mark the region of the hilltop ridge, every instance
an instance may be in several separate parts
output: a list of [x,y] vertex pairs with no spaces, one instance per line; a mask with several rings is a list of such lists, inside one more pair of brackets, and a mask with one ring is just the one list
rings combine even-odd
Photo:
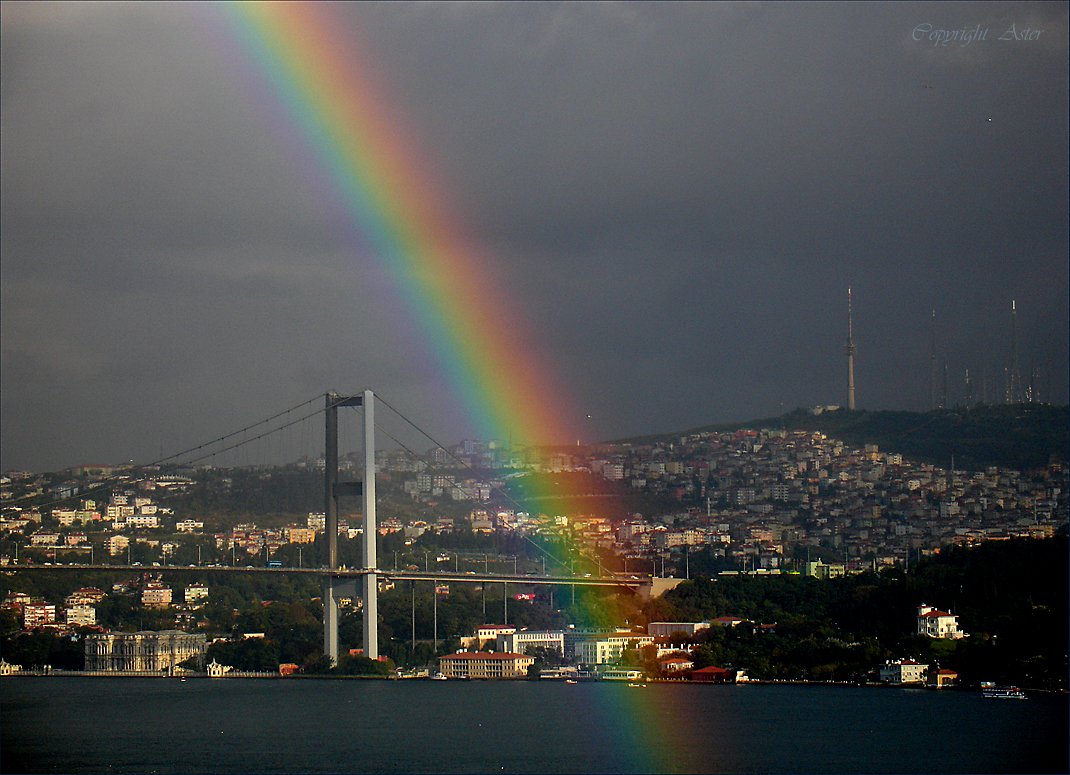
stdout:
[[674,433],[662,433],[616,440],[616,444],[650,444],[696,433],[732,431],[747,428],[778,428],[821,432],[852,445],[877,444],[882,450],[897,452],[917,461],[948,466],[953,455],[956,469],[979,470],[991,465],[1025,469],[1047,465],[1052,458],[1066,462],[1070,445],[1070,412],[1067,407],[1044,404],[1017,404],[1012,405],[988,405],[926,412],[847,410],[842,409],[817,413],[801,408],[778,417],[706,425]]

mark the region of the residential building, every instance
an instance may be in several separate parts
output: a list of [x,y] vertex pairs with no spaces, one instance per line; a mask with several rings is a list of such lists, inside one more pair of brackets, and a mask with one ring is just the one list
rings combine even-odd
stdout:
[[460,652],[439,658],[440,670],[447,678],[495,679],[521,678],[527,676],[527,670],[534,662],[534,658],[520,654],[507,652]]
[[675,633],[683,633],[689,637],[694,636],[698,631],[709,628],[711,624],[708,620],[701,622],[652,622],[647,625],[647,631],[650,636],[656,638],[667,638],[671,636]]
[[805,575],[821,579],[841,577],[845,574],[845,566],[842,564],[826,564],[818,560],[819,561],[807,562]]
[[956,671],[944,668],[945,669],[939,669],[929,674],[928,685],[934,688],[942,688],[955,685],[958,681],[959,675]]
[[165,608],[170,606],[172,601],[172,592],[171,588],[160,582],[149,582],[142,591],[141,598],[142,604],[148,607],[154,607]]
[[289,526],[287,529],[287,539],[290,543],[301,544],[309,544],[314,543],[316,531],[312,527]]
[[898,660],[889,660],[879,669],[880,682],[894,684],[924,684],[928,665],[919,663],[908,659],[900,659]]
[[206,584],[198,583],[189,584],[184,591],[184,602],[188,605],[199,605],[209,598],[209,590]]
[[42,602],[31,602],[23,604],[23,625],[24,629],[29,629],[55,623],[56,621],[56,605]]
[[104,543],[105,548],[111,556],[117,556],[127,551],[131,540],[128,537],[120,535],[108,536]]
[[476,632],[477,647],[482,648],[489,643],[495,643],[499,635],[506,635],[516,632],[516,627],[507,625],[484,624],[477,627]]
[[67,607],[72,607],[78,605],[92,605],[100,602],[107,594],[98,588],[92,587],[83,587],[71,593],[65,598],[64,603]]
[[661,672],[667,674],[674,674],[690,670],[695,666],[693,660],[679,652],[663,658],[658,661]]
[[86,626],[91,626],[96,624],[96,614],[94,606],[83,604],[67,607],[65,614],[65,622],[69,627]]
[[633,649],[642,647],[653,643],[653,639],[650,635],[632,634],[614,634],[593,639],[576,641],[573,647],[575,658],[579,663],[588,665],[614,663],[619,661],[625,649]]
[[563,655],[564,649],[564,632],[560,630],[554,631],[539,631],[526,629],[510,633],[500,633],[496,639],[496,651],[528,654],[531,649],[549,649]]
[[721,617],[718,617],[712,620],[710,624],[715,624],[724,627],[735,627],[746,622],[747,620],[737,616],[725,616]]
[[959,639],[968,635],[958,629],[957,615],[938,610],[928,605],[923,604],[918,607],[917,620],[917,634],[936,638]]

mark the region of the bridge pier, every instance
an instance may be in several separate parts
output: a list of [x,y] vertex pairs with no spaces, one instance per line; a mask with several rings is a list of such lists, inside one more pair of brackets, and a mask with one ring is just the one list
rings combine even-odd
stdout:
[[[374,571],[377,567],[376,546],[374,412],[374,393],[367,389],[359,395],[345,396],[328,392],[325,397],[325,511],[328,548],[328,570],[338,570],[338,502],[341,497],[361,495],[363,508],[362,536],[363,540],[362,560],[364,569],[373,571],[364,576],[362,588],[363,597],[364,655],[372,659],[378,659],[377,616],[377,575]],[[338,478],[338,407],[362,407],[363,465],[363,482],[341,482]],[[338,661],[338,616],[337,599],[343,583],[329,575],[324,584],[323,598],[324,614],[324,653],[335,665]]]
[[363,578],[363,639],[364,655],[371,659],[378,659],[377,575],[374,571],[377,567],[377,535],[376,512],[374,420],[374,397],[371,390],[365,390],[362,395],[363,409],[362,428],[363,434],[363,568],[373,571]]
[[330,658],[333,664],[337,664],[338,658],[338,610],[336,594],[336,580],[328,576],[324,581],[323,595],[324,641],[324,654]]

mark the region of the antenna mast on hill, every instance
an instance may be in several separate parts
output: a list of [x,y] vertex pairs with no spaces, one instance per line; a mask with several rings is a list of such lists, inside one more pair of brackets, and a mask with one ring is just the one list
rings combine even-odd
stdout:
[[937,391],[936,387],[937,381],[936,331],[935,309],[933,308],[931,312],[930,363],[930,410],[934,410],[938,408],[937,401]]
[[851,289],[849,286],[848,291],[848,329],[847,340],[845,351],[848,361],[847,407],[850,412],[855,410],[854,355],[856,351],[856,347],[853,341],[852,318],[852,296]]
[[1011,357],[1007,403],[1022,403],[1021,376],[1019,365],[1018,342],[1016,312],[1016,301],[1012,299],[1011,322]]

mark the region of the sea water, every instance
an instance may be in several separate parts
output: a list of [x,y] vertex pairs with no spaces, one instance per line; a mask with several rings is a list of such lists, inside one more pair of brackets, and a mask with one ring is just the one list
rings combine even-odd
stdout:
[[0,679],[0,767],[5,772],[157,772],[161,773],[382,772],[561,772],[876,773],[1067,772],[1067,697],[1034,694],[1026,701],[985,700],[977,692],[837,686],[648,684],[645,688],[616,683],[323,680],[13,677]]

